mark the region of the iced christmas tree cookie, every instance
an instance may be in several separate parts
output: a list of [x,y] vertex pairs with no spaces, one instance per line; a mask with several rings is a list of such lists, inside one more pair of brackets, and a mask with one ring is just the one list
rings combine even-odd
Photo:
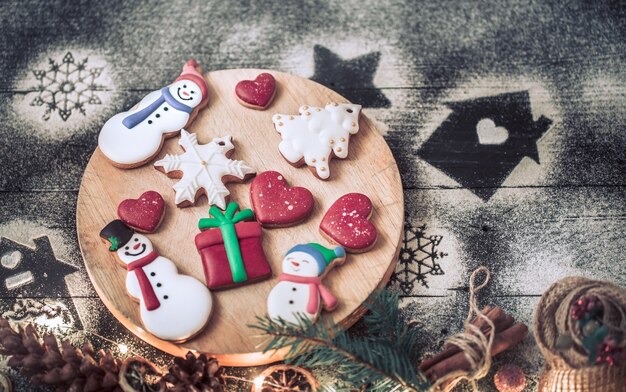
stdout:
[[183,128],[189,125],[195,117],[198,111],[208,103],[208,86],[201,74],[201,69],[195,60],[190,60],[184,67],[180,76],[170,85],[147,95],[134,107],[128,111],[117,114],[107,121],[100,132],[98,140],[98,146],[107,159],[114,165],[121,168],[132,168],[140,166],[150,161],[158,154],[165,138],[175,136]]
[[171,260],[159,255],[148,238],[135,232],[119,220],[114,220],[102,229],[100,236],[110,244],[109,250],[114,253],[118,261],[127,269],[126,288],[129,294],[140,303],[140,315],[143,324],[148,331],[160,339],[178,342],[188,340],[202,330],[209,320],[213,306],[211,293],[201,282],[190,276],[179,274],[175,265]]
[[250,189],[250,196],[252,207],[259,223],[265,227],[285,227],[297,224],[309,217],[313,210],[314,204],[314,199],[312,194],[308,189],[301,187],[289,187],[283,175],[275,171],[266,171],[256,176],[252,182]]
[[178,155],[168,154],[154,164],[157,169],[166,173],[171,177],[181,179],[173,187],[176,192],[175,202],[178,207],[192,206],[201,193],[206,194],[209,205],[216,205],[223,210],[226,206],[226,198],[230,193],[224,185],[225,182],[244,181],[255,174],[255,170],[241,161],[229,159],[234,149],[231,136],[226,136],[219,138],[214,138],[210,143],[199,145],[195,134],[182,130],[179,142],[185,153]]
[[348,154],[348,148],[350,136],[356,134],[359,129],[359,119],[361,105],[329,103],[324,108],[308,106],[302,106],[299,110],[300,115],[276,114],[272,119],[276,129],[281,135],[282,140],[279,145],[279,149],[284,158],[296,167],[307,164],[316,176],[325,180],[330,177],[330,160],[334,157],[345,159]]
[[268,315],[273,319],[281,319],[295,324],[299,323],[298,317],[316,321],[322,308],[330,312],[335,309],[338,303],[336,298],[332,294],[320,281],[333,266],[344,263],[346,255],[344,249],[340,247],[329,249],[315,243],[297,245],[288,251],[282,263],[282,272],[279,276],[279,282],[271,291],[268,297]]

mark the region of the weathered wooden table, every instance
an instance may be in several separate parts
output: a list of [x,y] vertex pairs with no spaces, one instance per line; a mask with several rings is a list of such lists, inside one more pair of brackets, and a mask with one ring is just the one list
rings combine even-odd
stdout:
[[[530,326],[538,297],[553,281],[568,275],[581,275],[625,283],[626,132],[625,6],[621,1],[590,2],[388,2],[366,1],[273,3],[267,2],[98,2],[75,4],[44,1],[0,3],[0,141],[0,280],[0,311],[4,317],[59,327],[63,334],[79,340],[87,338],[104,347],[144,355],[163,365],[171,359],[134,338],[105,309],[87,277],[76,239],[75,212],[77,191],[85,165],[96,146],[99,129],[108,117],[133,105],[144,94],[170,82],[184,60],[195,57],[208,70],[231,68],[270,68],[312,78],[365,107],[366,114],[377,119],[401,169],[406,203],[406,236],[399,263],[390,285],[402,293],[406,317],[417,320],[423,330],[423,353],[439,349],[445,337],[460,328],[467,309],[467,277],[476,266],[488,265],[494,278],[480,300],[502,306]],[[514,361],[535,381],[542,361],[530,335],[520,347],[499,357],[494,366]],[[252,378],[259,369],[228,369],[230,373]],[[26,382],[10,372],[20,390],[27,390]],[[481,389],[494,390],[491,379],[484,379]],[[322,379],[332,379],[331,374],[317,374]]]

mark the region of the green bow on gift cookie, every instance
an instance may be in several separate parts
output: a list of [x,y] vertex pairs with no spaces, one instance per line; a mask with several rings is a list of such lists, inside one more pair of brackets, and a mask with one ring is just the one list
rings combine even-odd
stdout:
[[199,220],[198,226],[200,230],[204,230],[214,228],[219,228],[222,235],[227,256],[234,282],[238,283],[246,281],[248,277],[245,270],[235,227],[236,223],[255,218],[252,209],[247,209],[237,212],[239,205],[234,202],[230,202],[223,213],[218,207],[212,206],[209,210],[209,214],[212,218],[203,218]]

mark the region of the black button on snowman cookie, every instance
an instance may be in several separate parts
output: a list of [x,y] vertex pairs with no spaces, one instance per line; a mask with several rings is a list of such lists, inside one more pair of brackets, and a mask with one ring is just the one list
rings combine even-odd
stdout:
[[178,273],[177,268],[172,261],[158,254],[150,241],[146,236],[136,233],[120,220],[111,221],[99,234],[110,243],[109,251],[115,252],[116,258],[129,270],[126,279],[126,288],[129,294],[140,302],[140,313],[143,324],[148,331],[161,339],[175,341],[184,341],[198,333],[207,324],[212,308],[212,296],[204,284],[192,277]]

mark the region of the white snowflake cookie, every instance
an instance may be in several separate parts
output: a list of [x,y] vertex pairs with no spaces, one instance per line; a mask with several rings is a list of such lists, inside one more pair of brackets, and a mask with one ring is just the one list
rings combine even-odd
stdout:
[[299,110],[300,116],[281,114],[274,115],[272,119],[276,129],[281,135],[282,140],[279,146],[279,150],[285,159],[297,167],[306,163],[317,177],[325,180],[330,177],[330,161],[334,156],[342,159],[347,158],[350,135],[356,134],[359,129],[359,117],[361,106],[354,104],[347,104],[329,103],[323,108],[303,105]]
[[154,164],[157,169],[167,173],[171,178],[181,178],[173,187],[176,193],[175,202],[179,208],[193,205],[200,194],[205,193],[207,197],[209,205],[215,205],[222,209],[226,208],[226,198],[230,193],[223,183],[237,179],[244,181],[255,174],[255,170],[241,161],[228,159],[233,148],[232,137],[228,135],[220,138],[215,138],[209,143],[202,145],[198,143],[196,135],[183,129],[180,136],[179,144],[184,150],[183,154],[176,155],[168,154]]

